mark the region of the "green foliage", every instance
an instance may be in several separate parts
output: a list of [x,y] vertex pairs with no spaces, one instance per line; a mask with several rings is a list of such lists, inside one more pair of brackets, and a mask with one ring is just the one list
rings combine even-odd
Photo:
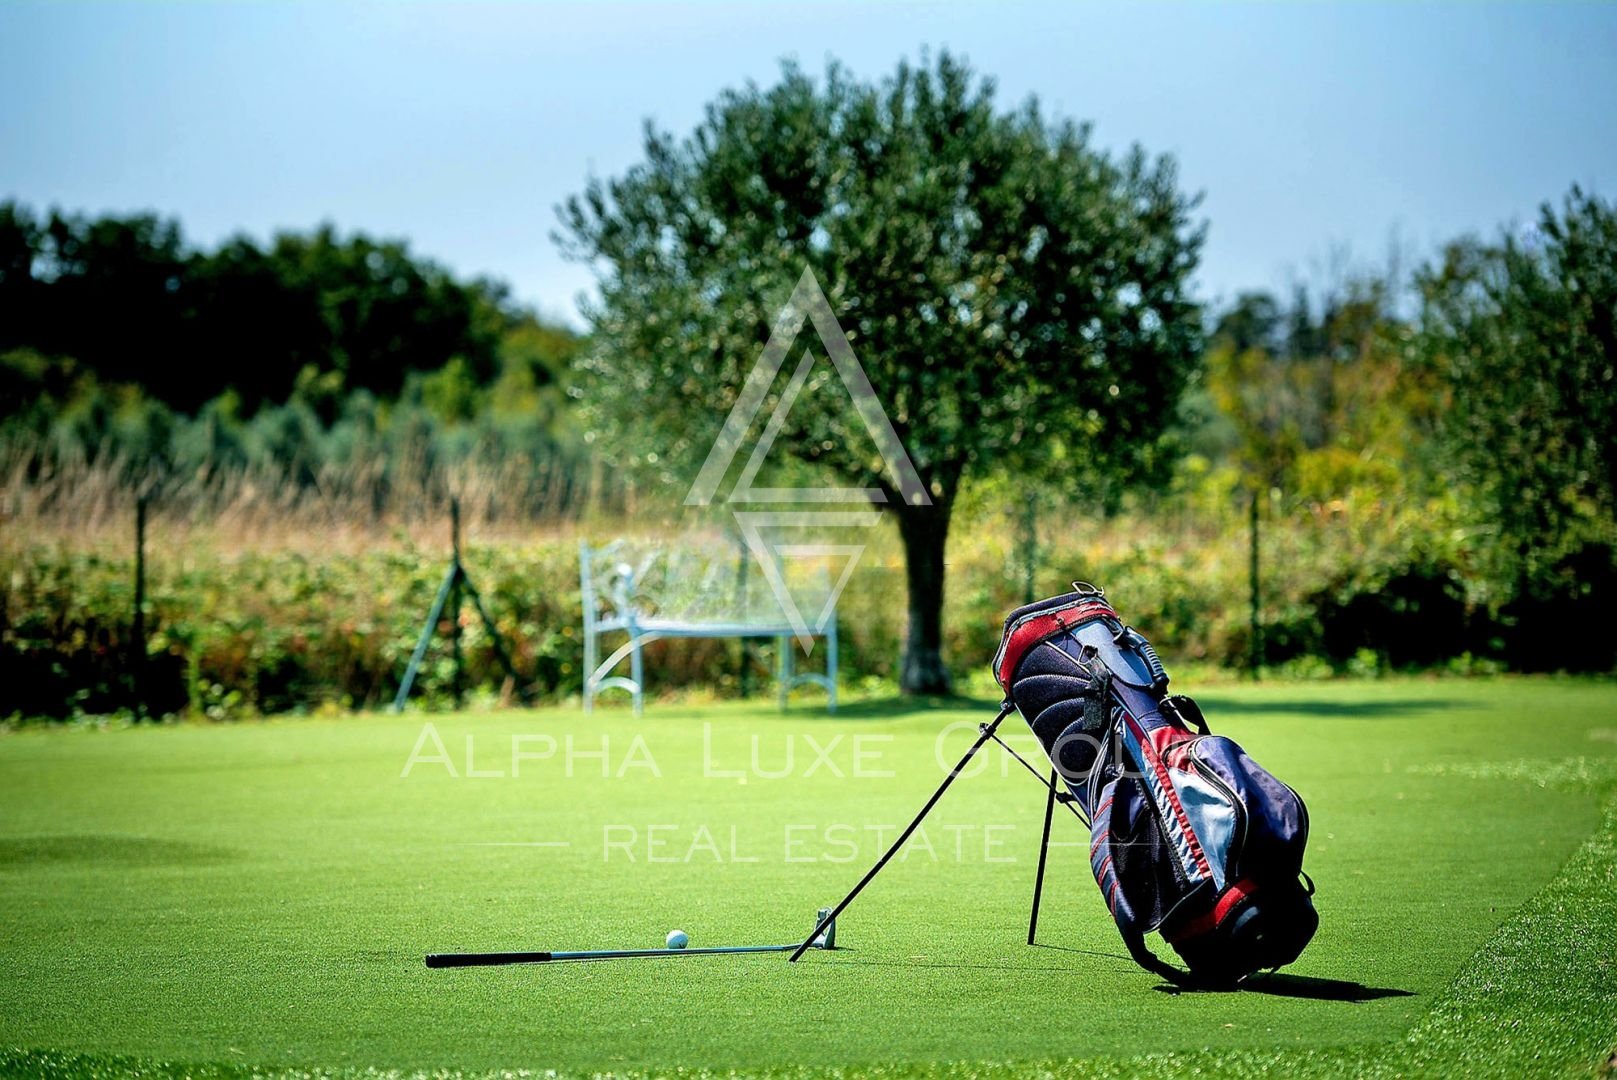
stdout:
[[[441,266],[411,254],[404,242],[340,235],[328,225],[306,234],[280,233],[266,246],[240,236],[207,253],[187,246],[177,223],[150,215],[93,218],[54,211],[42,218],[15,202],[0,203],[0,351],[24,347],[52,357],[69,357],[104,383],[136,385],[167,405],[188,413],[228,388],[248,406],[284,399],[304,371],[334,375],[342,390],[366,390],[386,398],[398,394],[410,372],[431,371],[458,357],[480,382],[495,376],[504,333],[527,316],[512,304],[503,286],[486,281],[458,282]],[[9,404],[0,385],[0,407]]]
[[1161,461],[1159,415],[1172,409],[1196,359],[1200,322],[1187,285],[1202,241],[1171,161],[1134,149],[1118,160],[1091,145],[1087,127],[1043,117],[1034,101],[1008,113],[997,108],[993,85],[946,52],[934,64],[904,65],[880,84],[860,83],[834,62],[819,82],[789,63],[776,86],[726,91],[686,139],[648,129],[644,162],[616,180],[593,182],[562,209],[570,252],[599,267],[601,293],[581,391],[604,446],[674,482],[701,464],[766,340],[782,296],[807,269],[815,273],[932,501],[904,499],[841,393],[815,392],[834,377],[823,367],[804,392],[776,446],[856,487],[884,490],[906,541],[912,622],[904,682],[916,690],[943,687],[936,613],[943,594],[942,548],[962,477],[1014,471],[1029,483],[1054,480],[1074,494],[1108,497]]
[[[129,565],[93,537],[126,533],[133,495],[149,495],[160,518],[215,530],[153,560],[174,591],[156,607],[152,707],[219,716],[385,699],[437,571],[388,530],[444,517],[452,493],[478,525],[591,519],[598,538],[653,530],[706,450],[765,339],[782,292],[807,265],[818,275],[933,497],[932,508],[904,507],[898,537],[881,535],[840,605],[848,681],[937,689],[986,661],[1005,611],[1025,599],[1027,507],[1036,507],[1035,591],[1048,594],[1076,576],[1102,581],[1175,664],[1249,664],[1246,506],[1261,501],[1262,666],[1287,675],[1377,674],[1417,668],[1610,671],[1617,663],[1617,631],[1589,614],[1617,603],[1613,313],[1617,300],[1617,211],[1576,189],[1528,235],[1456,244],[1404,294],[1395,275],[1360,274],[1319,295],[1243,294],[1216,322],[1199,372],[1182,280],[1200,242],[1167,162],[1096,152],[1084,129],[994,107],[992,90],[949,56],[871,87],[834,67],[818,82],[789,66],[778,86],[727,93],[686,141],[651,132],[643,166],[590,188],[563,211],[571,247],[605,274],[593,342],[514,309],[498,285],[455,282],[402,246],[322,231],[193,252],[172,221],[35,215],[0,204],[0,522],[6,541],[0,653],[31,688],[24,712],[79,716],[123,708]],[[833,374],[814,371],[779,439],[778,482],[892,487]],[[524,669],[546,695],[576,688],[576,603],[524,624]],[[735,691],[740,680],[734,642],[657,645],[658,687]],[[494,563],[531,558],[534,580],[576,590],[574,549],[550,543],[489,548]],[[536,607],[514,565],[496,576],[509,611]],[[322,549],[357,530],[375,550],[365,558]],[[486,650],[474,664],[473,685],[492,695],[499,681]],[[156,353],[107,353],[110,328]],[[353,599],[370,592],[394,597],[385,619]],[[448,675],[436,660],[425,683],[433,701]],[[767,677],[767,649],[747,661]]]
[[[380,707],[391,700],[444,572],[444,565],[410,549],[309,557],[292,551],[228,555],[192,546],[187,558],[167,558],[160,547],[149,560],[145,705],[157,715],[192,713],[217,719],[333,706],[343,709]],[[127,709],[133,571],[130,560],[57,548],[34,548],[6,558],[0,665],[9,686],[8,707],[24,716],[84,715]],[[476,549],[466,560],[518,665],[540,694],[553,696],[577,686],[579,605],[576,568],[557,548]],[[493,697],[503,677],[484,628],[468,604],[462,620],[468,683]],[[445,702],[452,675],[446,636],[417,681],[418,695],[430,703]]]
[[213,519],[247,502],[324,503],[328,512],[356,523],[433,513],[449,491],[491,495],[482,517],[532,521],[576,514],[589,498],[612,506],[616,497],[611,482],[590,484],[588,455],[573,426],[561,375],[578,342],[572,334],[523,318],[503,338],[496,376],[480,381],[468,360],[458,357],[434,372],[411,374],[394,400],[344,388],[341,373],[307,366],[298,374],[284,403],[248,407],[239,393],[227,390],[188,416],[130,384],[105,384],[73,361],[49,358],[29,349],[0,354],[0,400],[15,405],[9,416],[0,416],[0,475],[12,480],[11,499],[49,509],[53,517],[98,515],[111,498],[127,504],[131,493],[145,495],[177,512]]
[[1193,447],[1239,468],[1251,489],[1270,491],[1311,511],[1354,496],[1382,497],[1433,493],[1442,486],[1432,482],[1428,448],[1437,410],[1437,396],[1426,368],[1408,358],[1409,327],[1394,313],[1396,283],[1379,276],[1362,276],[1324,297],[1317,318],[1305,293],[1295,297],[1288,308],[1267,294],[1246,294],[1220,319],[1206,362],[1203,389],[1207,414],[1195,418],[1202,427],[1191,434]]
[[[440,553],[399,538],[366,540],[364,551],[323,550],[318,542],[247,550],[158,522],[151,542],[147,703],[150,712],[233,717],[275,712],[378,707],[391,699],[444,569]],[[1596,592],[1566,599],[1549,633],[1522,633],[1515,592],[1485,575],[1457,502],[1451,498],[1408,504],[1350,502],[1331,513],[1265,523],[1264,663],[1273,673],[1302,678],[1446,668],[1460,675],[1518,668],[1611,671],[1617,664],[1617,630],[1576,622],[1580,606],[1613,596],[1612,582],[1589,576]],[[1105,522],[1052,506],[1041,516],[1033,578],[1041,596],[1060,590],[1073,578],[1095,579],[1150,637],[1181,682],[1204,681],[1245,666],[1250,651],[1242,515],[1180,519],[1128,509]],[[23,716],[74,717],[126,710],[132,563],[128,554],[65,544],[23,545],[0,553],[0,680],[14,689],[7,704]],[[571,537],[536,541],[475,542],[466,559],[510,646],[523,680],[545,699],[576,696],[582,679],[577,547]],[[1016,529],[979,507],[948,548],[953,583],[944,604],[944,646],[969,686],[987,668],[1006,612],[1023,601],[1023,554]],[[894,686],[907,620],[899,538],[881,533],[865,553],[838,606],[843,681],[849,688]],[[653,694],[735,695],[746,677],[755,692],[767,694],[774,667],[774,645],[699,640],[653,642],[645,660]],[[465,680],[475,699],[494,700],[505,679],[480,625],[467,612]],[[418,686],[425,702],[443,704],[450,684],[447,640],[439,642]],[[1232,501],[1237,479],[1210,473],[1198,498]],[[666,534],[645,539],[643,549],[682,551]],[[622,522],[604,522],[596,541],[621,534]]]
[[[1531,257],[1512,240],[1493,250],[1467,244],[1451,249],[1445,269],[1422,272],[1419,323],[1397,314],[1409,308],[1389,278],[1359,277],[1315,306],[1301,293],[1288,306],[1260,293],[1243,297],[1220,321],[1201,385],[1184,410],[1190,456],[1179,489],[1199,516],[1229,522],[1229,497],[1220,486],[1221,467],[1264,495],[1264,661],[1290,670],[1427,666],[1462,658],[1471,669],[1502,663],[1519,670],[1609,670],[1617,660],[1617,640],[1587,616],[1617,595],[1611,511],[1596,474],[1609,454],[1605,415],[1591,416],[1609,394],[1599,347],[1601,311],[1611,311],[1613,290],[1591,237],[1607,235],[1609,212],[1574,195],[1577,216],[1597,219],[1572,226],[1548,220]],[[1314,543],[1328,529],[1359,537],[1355,543]],[[1568,360],[1564,350],[1580,347],[1589,355]],[[1581,318],[1591,326],[1558,337]],[[1543,497],[1556,484],[1563,499]]]
[[[873,386],[934,498],[951,498],[962,471],[1038,468],[1057,437],[1079,447],[1100,473],[1129,472],[1152,441],[1150,420],[1173,401],[1194,361],[1196,311],[1186,291],[1200,241],[1169,159],[1151,160],[1138,148],[1119,162],[1090,145],[1087,127],[1044,119],[1033,102],[1012,113],[997,112],[992,85],[945,52],[934,69],[904,67],[879,86],[859,83],[833,64],[820,85],[790,64],[777,87],[726,92],[689,139],[648,132],[646,163],[567,202],[563,219],[575,254],[602,266],[603,302],[593,314],[597,338],[584,363],[592,415],[670,471],[698,465],[766,339],[779,297],[809,267],[822,281]],[[859,486],[893,487],[850,410],[828,395],[821,407],[792,412],[795,429],[778,442]]]
[[1498,529],[1501,554],[1525,580],[1545,573],[1571,549],[1592,539],[1611,543],[1617,518],[1617,231],[1617,207],[1574,187],[1559,209],[1544,204],[1535,230],[1525,235],[1507,234],[1491,246],[1471,240],[1450,246],[1439,264],[1425,268],[1419,278],[1423,304],[1419,346],[1448,392],[1443,433],[1452,448],[1456,476],[1480,495],[1479,508]]

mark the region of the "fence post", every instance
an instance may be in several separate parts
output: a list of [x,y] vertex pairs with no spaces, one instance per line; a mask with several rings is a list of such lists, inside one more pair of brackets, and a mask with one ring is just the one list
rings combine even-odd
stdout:
[[1255,681],[1260,678],[1260,669],[1263,653],[1262,628],[1260,613],[1260,537],[1259,488],[1255,485],[1251,493],[1249,517],[1250,550],[1249,557],[1250,624],[1249,657],[1249,675]]
[[134,603],[130,648],[130,680],[135,721],[140,722],[146,715],[144,696],[144,671],[146,660],[146,642],[144,613],[145,599],[145,543],[147,508],[147,498],[144,494],[137,497],[135,523]]
[[1038,507],[1036,494],[1029,494],[1021,521],[1021,530],[1024,595],[1023,604],[1031,604],[1036,600],[1035,589],[1035,582],[1037,559],[1037,515]]
[[[738,540],[737,591],[739,595],[738,609],[744,620],[747,613],[748,575],[751,552]],[[739,638],[738,687],[740,698],[745,701],[750,695],[750,639],[744,636]]]
[[450,500],[452,544],[452,570],[450,604],[452,659],[453,666],[452,693],[455,708],[459,710],[463,703],[463,658],[461,632],[459,621],[462,604],[462,579],[464,575],[461,559],[461,538],[460,505],[457,497],[452,496]]

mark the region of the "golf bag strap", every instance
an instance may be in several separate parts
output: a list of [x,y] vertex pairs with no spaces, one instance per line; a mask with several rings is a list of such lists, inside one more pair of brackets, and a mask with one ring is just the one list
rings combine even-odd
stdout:
[[1165,962],[1152,953],[1145,943],[1143,935],[1131,930],[1123,930],[1122,935],[1132,957],[1141,967],[1161,977],[1178,986],[1190,985],[1195,980],[1190,973],[1178,970]]
[[[1143,968],[1178,986],[1191,985],[1196,981],[1191,974],[1173,967],[1160,959],[1146,946],[1143,934],[1119,924],[1120,931],[1132,958]],[[1147,693],[1121,680],[1114,680],[1112,684],[1113,693],[1126,711],[1138,720],[1154,717],[1160,719],[1159,703]],[[1140,762],[1137,766],[1144,768],[1146,763]]]
[[1200,708],[1193,699],[1185,695],[1176,694],[1163,697],[1160,708],[1164,715],[1201,735],[1210,735],[1210,729]]

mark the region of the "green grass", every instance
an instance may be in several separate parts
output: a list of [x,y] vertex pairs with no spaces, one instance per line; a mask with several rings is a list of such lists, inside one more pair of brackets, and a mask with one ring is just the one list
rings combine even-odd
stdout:
[[[791,966],[773,955],[441,971],[420,964],[427,950],[653,947],[676,925],[701,945],[788,941],[808,930],[815,908],[838,899],[933,788],[992,707],[855,705],[836,719],[748,704],[583,715],[565,710],[431,718],[454,764],[418,763],[403,777],[425,719],[369,717],[133,730],[23,731],[0,739],[0,1047],[0,1074],[238,1075],[285,1070],[725,1071],[847,1075],[1021,1075],[1033,1067],[1061,1075],[1224,1073],[1557,1075],[1595,1069],[1617,1043],[1617,916],[1612,903],[1617,809],[1600,810],[1617,784],[1617,689],[1605,682],[1501,680],[1217,688],[1202,697],[1209,719],[1306,795],[1315,828],[1307,866],[1319,885],[1320,934],[1294,968],[1238,994],[1173,994],[1127,959],[1093,886],[1076,824],[1059,822],[1038,949],[1022,943],[1043,801],[1031,779],[993,750],[982,773],[960,781],[927,822],[927,841],[885,871],[840,922],[841,949]],[[738,781],[706,772],[748,768],[755,742],[761,767],[790,775]],[[609,827],[635,851],[603,851]],[[555,756],[512,764],[513,737],[521,751]]]

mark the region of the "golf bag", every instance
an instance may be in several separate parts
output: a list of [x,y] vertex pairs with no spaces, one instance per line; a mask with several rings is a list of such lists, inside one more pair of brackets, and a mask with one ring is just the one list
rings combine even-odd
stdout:
[[[1069,791],[1061,797],[1080,808],[1091,827],[1091,865],[1100,890],[1135,961],[1174,982],[1227,983],[1295,961],[1318,927],[1312,886],[1301,867],[1308,830],[1307,808],[1293,790],[1256,764],[1229,738],[1210,734],[1199,709],[1189,697],[1167,694],[1168,677],[1149,641],[1121,621],[1098,588],[1074,582],[1075,591],[1018,609],[1009,616],[994,664],[995,677],[1046,751]],[[1144,935],[1158,931],[1189,967],[1189,977],[1150,952]]]

